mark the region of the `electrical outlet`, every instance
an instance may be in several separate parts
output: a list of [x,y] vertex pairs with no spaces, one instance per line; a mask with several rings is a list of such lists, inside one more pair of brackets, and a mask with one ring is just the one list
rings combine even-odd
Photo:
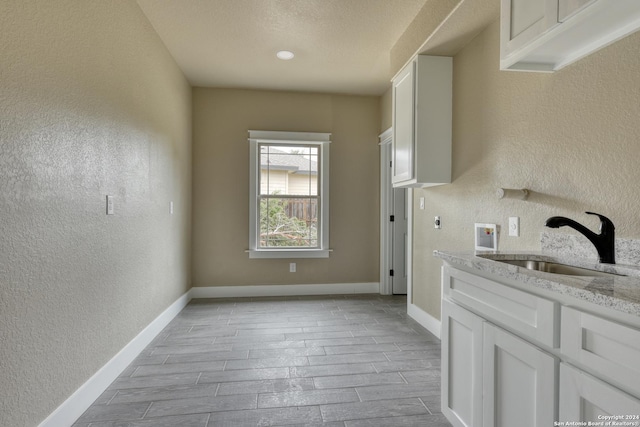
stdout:
[[296,263],[290,263],[289,266],[289,272],[291,273],[295,273],[296,271]]
[[518,237],[519,237],[520,233],[520,230],[519,217],[509,217],[509,236]]
[[440,216],[435,216],[434,221],[434,228],[436,229],[440,229],[442,228]]

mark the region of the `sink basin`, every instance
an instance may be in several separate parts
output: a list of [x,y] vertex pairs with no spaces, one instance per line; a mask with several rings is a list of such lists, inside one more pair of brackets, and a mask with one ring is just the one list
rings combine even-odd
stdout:
[[541,261],[527,260],[494,260],[496,261],[532,270],[555,274],[578,276],[597,277],[605,277],[620,276],[619,274],[587,269],[558,263]]

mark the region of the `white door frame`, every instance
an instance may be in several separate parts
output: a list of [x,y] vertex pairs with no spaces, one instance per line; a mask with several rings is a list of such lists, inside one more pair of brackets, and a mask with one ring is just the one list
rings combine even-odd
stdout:
[[392,295],[392,284],[389,273],[391,266],[391,243],[389,238],[391,234],[391,225],[388,220],[392,207],[392,195],[389,190],[391,179],[391,169],[389,165],[391,157],[392,128],[390,128],[379,135],[380,155],[380,294],[385,295]]

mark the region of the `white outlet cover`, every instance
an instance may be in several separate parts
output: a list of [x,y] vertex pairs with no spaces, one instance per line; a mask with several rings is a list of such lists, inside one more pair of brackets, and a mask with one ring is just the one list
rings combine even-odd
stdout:
[[113,196],[107,195],[106,197],[107,211],[107,215],[114,215],[114,200]]
[[519,217],[509,217],[509,236],[518,237],[519,237],[520,233],[519,230]]

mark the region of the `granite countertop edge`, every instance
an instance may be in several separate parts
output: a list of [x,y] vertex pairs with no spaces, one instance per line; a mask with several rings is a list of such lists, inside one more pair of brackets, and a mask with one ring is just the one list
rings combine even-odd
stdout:
[[[640,266],[601,264],[594,260],[558,256],[537,252],[515,252],[446,251],[434,250],[433,255],[452,265],[457,265],[517,281],[536,288],[572,297],[618,311],[640,317]],[[523,259],[561,263],[594,270],[625,275],[602,278],[596,277],[584,277],[561,275],[535,271],[509,264],[497,262],[501,259]]]

